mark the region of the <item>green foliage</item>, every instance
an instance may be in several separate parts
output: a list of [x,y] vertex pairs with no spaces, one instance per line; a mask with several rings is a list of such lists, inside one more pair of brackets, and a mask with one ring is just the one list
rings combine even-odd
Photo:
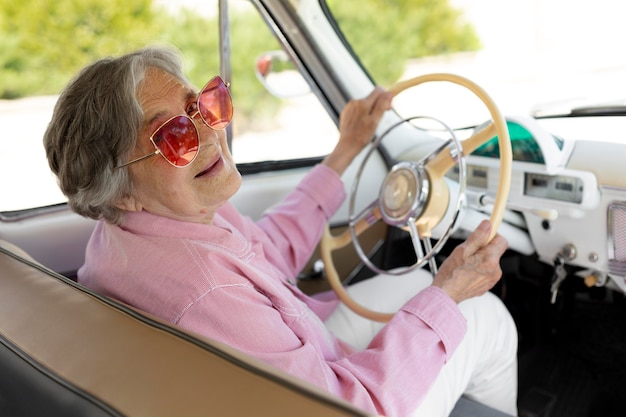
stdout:
[[361,1],[327,0],[330,9],[351,46],[375,80],[382,85],[390,85],[397,81],[403,70],[407,59],[464,51],[474,51],[480,48],[480,41],[473,27],[468,23],[463,21],[461,13],[450,6],[447,0],[366,0]]
[[268,29],[256,10],[250,10],[246,13],[232,14],[232,41],[233,59],[232,63],[235,83],[233,87],[234,99],[240,109],[239,123],[244,124],[250,119],[267,120],[269,115],[275,114],[280,105],[281,101],[267,93],[253,71],[259,55],[268,51],[281,49],[280,45]]
[[[262,121],[267,114],[273,115],[279,106],[279,100],[269,95],[254,74],[255,62],[258,55],[266,51],[280,49],[280,46],[255,10],[251,8],[230,10],[231,27],[230,32],[231,36],[230,45],[232,52],[231,60],[232,80],[231,91],[235,105],[236,117],[236,126],[245,128],[254,119]],[[167,27],[161,37],[166,42],[174,45],[182,51],[186,74],[193,84],[200,87],[214,75],[219,73],[219,24],[216,18],[199,17],[193,10],[183,9]]]
[[196,87],[200,88],[213,76],[219,73],[219,29],[217,19],[200,16],[191,9],[182,9],[179,14],[167,17],[168,24],[163,26],[163,31],[160,35],[160,39],[165,43],[173,45],[179,49],[182,53],[185,74]]
[[[174,15],[153,7],[153,0],[0,0],[0,98],[14,98],[38,94],[56,94],[80,68],[97,58],[124,53],[154,42],[172,44],[182,51],[186,74],[194,85],[200,87],[213,75],[219,72],[219,30],[217,18],[204,17],[191,10],[184,10]],[[331,9],[345,34],[366,67],[380,84],[389,85],[401,75],[406,59],[436,54],[478,49],[479,42],[473,28],[462,21],[459,12],[451,8],[446,0],[328,0]],[[230,11],[233,84],[231,88],[236,106],[237,125],[244,126],[253,118],[262,119],[264,115],[275,112],[280,103],[266,93],[253,71],[257,56],[262,52],[279,49],[279,45],[253,8],[232,7]]]
[[0,0],[0,98],[11,98],[34,94],[49,94],[58,92],[76,71],[97,57],[118,54],[135,48],[154,38],[157,30],[151,6],[152,0],[32,0],[28,1]]

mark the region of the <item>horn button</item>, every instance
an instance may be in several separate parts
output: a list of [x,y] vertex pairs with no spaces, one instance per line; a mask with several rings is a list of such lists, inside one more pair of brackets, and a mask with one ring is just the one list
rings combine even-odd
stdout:
[[405,224],[410,220],[417,219],[422,212],[428,197],[429,186],[424,170],[410,163],[398,163],[387,175],[381,188],[380,199],[380,206],[383,218],[387,224],[396,226]]

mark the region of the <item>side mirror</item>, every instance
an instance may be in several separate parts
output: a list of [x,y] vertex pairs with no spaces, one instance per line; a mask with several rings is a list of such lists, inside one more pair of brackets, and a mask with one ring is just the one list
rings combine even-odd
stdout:
[[265,52],[257,58],[255,66],[255,72],[257,77],[267,90],[273,95],[280,98],[294,98],[303,96],[311,92],[309,86],[285,52],[281,50]]

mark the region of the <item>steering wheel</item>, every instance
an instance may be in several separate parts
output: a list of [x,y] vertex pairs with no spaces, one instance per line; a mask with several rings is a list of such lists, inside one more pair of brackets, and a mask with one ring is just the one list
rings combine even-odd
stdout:
[[[353,213],[355,195],[365,164],[389,129],[374,142],[358,171],[350,197],[349,229],[337,236],[331,235],[329,224],[325,228],[321,242],[321,254],[329,284],[343,303],[356,313],[373,321],[388,322],[395,314],[373,311],[355,302],[347,292],[340,280],[332,258],[332,252],[345,246],[352,242],[362,261],[377,273],[394,275],[405,274],[429,262],[432,268],[436,268],[434,258],[449,236],[459,215],[464,197],[464,184],[460,189],[454,213],[446,231],[433,248],[430,242],[433,229],[443,220],[450,204],[450,192],[444,179],[445,173],[458,163],[460,167],[460,183],[464,183],[465,157],[494,136],[498,135],[500,156],[499,184],[490,219],[493,226],[489,240],[494,237],[502,220],[510,188],[512,153],[509,135],[505,119],[493,101],[483,89],[468,79],[454,74],[437,73],[420,76],[401,82],[389,89],[396,95],[411,87],[428,82],[450,82],[466,88],[479,98],[489,111],[492,120],[466,140],[459,142],[448,127],[444,126],[452,136],[451,140],[418,162],[397,162],[389,171],[382,185],[378,198],[357,214]],[[374,266],[359,244],[357,237],[371,226],[381,220],[390,226],[401,228],[409,232],[417,260],[413,265],[390,271],[384,271]],[[449,147],[451,141],[455,146]],[[422,243],[426,251],[422,250]]]

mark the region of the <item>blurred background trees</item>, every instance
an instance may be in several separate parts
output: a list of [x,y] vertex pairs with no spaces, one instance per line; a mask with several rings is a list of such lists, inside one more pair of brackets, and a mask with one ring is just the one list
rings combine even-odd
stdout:
[[31,95],[57,94],[79,68],[97,58],[132,48],[157,35],[156,15],[152,9],[152,0],[28,0],[24,1],[0,0],[0,98],[15,98]]
[[402,74],[407,59],[438,55],[464,51],[477,51],[481,45],[477,34],[472,25],[464,21],[460,11],[451,7],[448,0],[371,0],[361,1],[327,0],[328,5],[352,47],[372,76],[381,85],[393,85]]
[[[182,51],[186,73],[192,82],[199,87],[219,70],[218,27],[217,18],[198,14],[193,9],[183,9],[175,12],[155,5],[153,0],[0,0],[0,99],[11,99],[34,95],[56,95],[79,69],[97,58],[124,53],[148,44],[160,43],[173,44]],[[446,0],[328,0],[329,7],[352,46],[379,84],[390,85],[399,77],[408,58],[479,49],[480,44],[474,30]],[[261,52],[280,48],[253,8],[231,7],[229,13],[232,20],[231,45],[233,52],[233,94],[240,116],[246,118],[255,111],[273,111],[277,103],[259,106],[263,88],[254,75],[254,61]],[[378,38],[373,39],[369,29],[377,25]],[[381,21],[388,25],[381,29]]]

